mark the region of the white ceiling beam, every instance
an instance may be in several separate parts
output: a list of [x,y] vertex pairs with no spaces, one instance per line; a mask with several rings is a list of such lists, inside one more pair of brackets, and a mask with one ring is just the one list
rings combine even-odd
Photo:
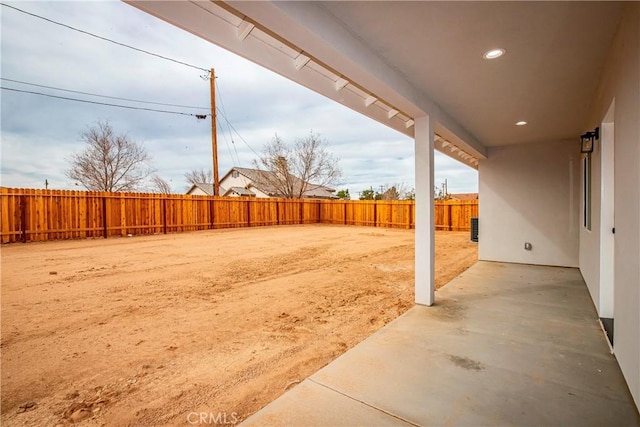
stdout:
[[373,104],[378,100],[377,98],[373,96],[370,96],[365,99],[365,105],[366,107],[370,107]]
[[336,90],[339,91],[343,89],[349,82],[349,81],[343,78],[339,78],[335,83]]
[[299,71],[301,69],[309,63],[310,59],[309,57],[303,54],[301,54],[296,58],[294,59],[294,63],[295,69]]
[[237,31],[238,37],[241,41],[244,41],[255,27],[255,25],[245,20],[243,20],[238,27]]

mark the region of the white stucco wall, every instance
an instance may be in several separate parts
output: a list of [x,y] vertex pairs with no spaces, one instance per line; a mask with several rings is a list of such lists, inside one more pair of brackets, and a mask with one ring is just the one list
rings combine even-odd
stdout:
[[[591,114],[585,130],[600,125],[610,106],[615,101],[614,123],[615,128],[614,160],[615,164],[614,181],[615,233],[614,266],[614,347],[615,354],[636,404],[640,407],[640,2],[627,3],[616,37],[613,42],[609,59],[593,103]],[[585,261],[592,256],[596,242],[582,236],[581,250],[585,252]],[[587,265],[580,265],[586,279],[591,274]]]
[[[574,140],[490,148],[488,159],[479,162],[479,184],[481,203],[479,217],[479,259],[483,260],[574,267],[578,267],[579,193],[579,146]],[[534,248],[530,251],[524,250],[524,242],[530,242]]]

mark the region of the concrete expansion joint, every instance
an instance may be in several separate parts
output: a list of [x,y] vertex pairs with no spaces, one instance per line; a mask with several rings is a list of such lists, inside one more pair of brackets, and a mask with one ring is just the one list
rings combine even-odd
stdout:
[[327,385],[317,381],[312,378],[307,378],[307,380],[341,395],[349,399],[371,408],[375,410],[397,419],[403,422],[413,426],[420,427],[420,425],[406,419],[395,414],[361,400],[355,398],[347,394]]

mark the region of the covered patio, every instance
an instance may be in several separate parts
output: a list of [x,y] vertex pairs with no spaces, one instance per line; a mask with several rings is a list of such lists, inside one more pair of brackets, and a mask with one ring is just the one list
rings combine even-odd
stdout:
[[449,425],[467,426],[490,425],[640,426],[640,418],[615,358],[611,353],[584,281],[577,269],[488,262],[481,261],[436,293],[437,302],[433,307],[416,306],[382,329],[245,421],[246,426],[289,425]]
[[[124,0],[130,4],[253,61],[415,139],[415,301],[417,306],[255,416],[247,424],[380,424],[388,422],[423,424],[510,424],[637,425],[640,402],[640,100],[640,2],[363,2],[207,1],[176,2]],[[479,258],[482,262],[436,295],[434,283],[434,149],[479,171]],[[612,344],[613,356],[601,330],[602,323]]]

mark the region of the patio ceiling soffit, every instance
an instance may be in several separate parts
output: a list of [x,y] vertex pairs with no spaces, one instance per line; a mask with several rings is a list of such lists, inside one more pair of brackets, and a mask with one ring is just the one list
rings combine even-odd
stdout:
[[[199,1],[183,2],[176,8],[176,2],[151,2],[136,0],[124,0],[128,3],[226,49],[269,69],[394,129],[410,137],[414,137],[414,118],[389,102],[323,63],[313,56],[227,5],[220,2]],[[434,147],[439,151],[475,169],[478,169],[478,156],[437,132],[434,139]]]

